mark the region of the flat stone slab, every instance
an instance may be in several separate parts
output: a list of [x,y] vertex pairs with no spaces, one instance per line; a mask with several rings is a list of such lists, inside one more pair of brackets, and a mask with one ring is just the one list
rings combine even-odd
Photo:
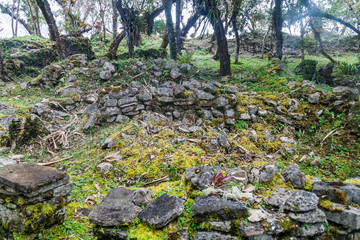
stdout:
[[233,201],[229,201],[217,198],[213,196],[209,196],[205,197],[196,197],[192,210],[192,216],[202,221],[206,221],[209,219],[231,220],[240,218],[244,216],[248,211],[246,206],[242,203]]
[[327,220],[334,222],[352,230],[359,230],[360,228],[360,209],[355,207],[342,205],[343,204],[332,203],[332,207],[334,208],[334,211],[331,211],[324,209],[323,210],[326,216]]
[[172,196],[167,194],[163,194],[156,199],[151,203],[139,214],[139,218],[143,221],[153,225],[159,228],[166,226],[170,222],[183,213],[184,207],[184,203],[185,201],[176,196]]
[[197,232],[195,235],[195,236],[194,240],[237,240],[238,238],[234,236],[229,235],[225,235],[218,232]]
[[339,197],[342,198],[341,194],[342,195],[345,196],[346,200],[350,203],[354,203],[360,205],[360,186],[353,184],[349,183],[327,182],[315,182],[313,188],[313,192],[318,196],[327,195],[327,198],[331,201],[336,200],[341,200],[339,199],[335,199]]
[[306,212],[296,213],[292,213],[294,212],[289,213],[289,217],[294,220],[299,222],[306,223],[321,223],[325,221],[326,219],[325,213],[321,210],[320,209],[316,209],[316,210]]
[[313,210],[317,209],[319,198],[313,193],[301,190],[299,191],[291,191],[283,188],[279,188],[274,191],[272,196],[264,199],[267,204],[288,210],[294,212],[304,212]]
[[142,210],[141,207],[134,205],[133,200],[135,191],[122,188],[116,188],[98,205],[96,206],[90,214],[89,217],[90,222],[95,224],[99,226],[107,227],[122,226],[133,221],[137,217],[139,212]]
[[[57,169],[36,164],[32,163],[20,163],[16,164],[8,165],[0,169],[0,186],[1,188],[0,193],[7,194],[15,191],[16,192],[30,197],[36,195],[35,193],[40,189],[44,192],[47,185],[53,185],[52,189],[53,188],[67,183],[69,178],[66,172],[57,170]],[[3,191],[3,189],[7,189],[7,191]],[[10,191],[8,190],[10,187]]]

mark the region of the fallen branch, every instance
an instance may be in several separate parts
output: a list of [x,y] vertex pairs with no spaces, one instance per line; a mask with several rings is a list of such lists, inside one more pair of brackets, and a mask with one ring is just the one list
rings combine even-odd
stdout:
[[69,159],[73,158],[73,156],[71,156],[58,160],[54,161],[45,163],[38,163],[38,165],[45,166],[51,165],[57,163],[65,161]]
[[150,182],[143,184],[142,187],[148,186],[152,184],[161,182],[168,181],[169,179],[169,175],[166,175],[166,176]]
[[338,129],[336,127],[335,129],[328,133],[322,140],[320,145],[322,146],[324,141],[332,134]]

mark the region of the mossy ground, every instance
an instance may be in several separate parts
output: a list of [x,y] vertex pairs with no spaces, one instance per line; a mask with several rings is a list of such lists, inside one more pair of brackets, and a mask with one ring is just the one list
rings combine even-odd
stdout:
[[[56,152],[36,149],[18,148],[17,153],[25,154],[25,161],[45,162],[54,157],[54,153],[59,159],[69,156],[73,157],[54,166],[66,169],[74,186],[66,218],[64,223],[45,230],[38,234],[38,239],[95,239],[92,233],[92,226],[87,219],[78,212],[81,208],[91,209],[103,199],[112,189],[122,186],[134,188],[145,186],[151,189],[157,197],[165,192],[186,199],[184,214],[164,229],[156,230],[138,221],[131,224],[128,232],[130,236],[140,239],[164,239],[186,227],[191,235],[201,227],[191,220],[191,208],[195,197],[202,194],[187,185],[184,180],[184,172],[188,167],[209,164],[232,168],[241,166],[248,170],[251,166],[259,167],[268,163],[267,154],[277,153],[281,147],[281,141],[270,142],[263,134],[266,129],[272,134],[280,137],[288,126],[279,122],[270,114],[264,120],[256,123],[240,121],[227,133],[232,149],[213,152],[207,151],[207,143],[221,135],[221,131],[209,129],[214,126],[215,121],[193,133],[185,133],[180,131],[172,124],[167,123],[151,124],[152,129],[156,129],[155,133],[149,133],[147,126],[132,121],[121,125],[105,124],[83,133],[84,138],[78,138],[76,142],[72,142],[70,149],[60,149]],[[289,77],[286,73],[277,71],[268,71],[275,66],[270,60],[251,56],[240,58],[240,64],[232,64],[233,77],[229,79],[228,85],[236,85],[243,91],[257,93],[253,95],[245,94],[238,96],[238,113],[245,112],[245,106],[253,105],[269,110],[273,109],[262,101],[267,98],[276,101],[281,101],[287,107],[291,98],[299,98],[301,105],[297,112],[308,115],[307,122],[298,121],[301,126],[294,134],[294,138],[297,142],[295,153],[281,154],[276,160],[281,167],[294,163],[299,163],[302,171],[308,175],[307,191],[312,188],[311,177],[318,177],[322,179],[342,181],[357,177],[360,171],[360,163],[359,159],[360,143],[342,127],[347,125],[345,116],[327,111],[319,118],[314,114],[325,107],[318,105],[310,105],[299,95],[287,86],[288,81],[296,81],[300,83],[303,79],[299,76]],[[32,87],[26,90],[20,88],[21,82],[29,82],[32,78],[24,77],[14,83],[10,83],[1,89],[5,94],[0,95],[0,100],[9,103],[24,112],[44,98],[62,101],[65,100],[56,96],[56,88],[38,88]],[[81,77],[77,84],[84,91],[117,85],[123,81],[129,81],[140,72],[131,69],[137,59],[119,59],[117,69],[121,77],[104,83],[97,81],[95,72]],[[196,50],[192,60],[195,70],[196,77],[205,81],[212,80],[219,80],[218,71],[218,62],[212,59],[212,55],[205,50]],[[113,163],[114,167],[112,171],[102,175],[97,171],[96,166],[103,161],[105,156],[119,150],[122,160]],[[256,191],[266,196],[277,187],[291,187],[283,182],[280,176],[276,176],[272,182],[264,184],[256,184]],[[160,41],[157,37],[144,40],[143,49],[160,46]],[[98,58],[106,55],[104,44],[96,42],[93,47]],[[100,147],[107,137],[114,138],[114,146],[106,151]],[[301,60],[293,58],[285,60],[284,62],[291,71]],[[258,132],[258,142],[250,141],[248,137],[250,127]],[[327,63],[323,57],[308,57],[317,60],[321,66]],[[149,77],[145,74],[140,76],[136,80],[145,83]],[[198,139],[199,141],[176,142],[175,138],[188,139]],[[333,129],[339,129],[323,142],[323,138]],[[165,182],[146,184],[163,177]],[[122,42],[118,53],[127,52]],[[241,147],[247,149],[251,156],[244,155]],[[352,55],[347,61],[355,61]],[[332,88],[321,88],[325,91]]]

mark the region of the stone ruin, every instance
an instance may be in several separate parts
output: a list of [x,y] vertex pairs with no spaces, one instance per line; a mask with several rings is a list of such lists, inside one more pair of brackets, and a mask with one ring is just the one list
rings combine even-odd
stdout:
[[25,162],[19,163],[11,159],[1,159],[0,178],[0,221],[1,225],[0,232],[1,239],[13,239],[13,234],[28,236],[39,232],[44,228],[50,227],[55,224],[60,224],[65,220],[67,205],[70,201],[70,194],[72,190],[73,183],[69,182],[69,176],[64,172],[53,168]]

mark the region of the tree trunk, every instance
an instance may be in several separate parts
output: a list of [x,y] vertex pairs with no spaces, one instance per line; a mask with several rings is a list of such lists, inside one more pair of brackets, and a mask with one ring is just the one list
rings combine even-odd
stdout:
[[[3,13],[9,15],[11,18],[12,16],[12,12],[9,8],[5,6],[0,3],[0,7],[1,13]],[[33,33],[30,26],[22,19],[20,17],[18,21],[19,21],[24,27],[28,32],[31,36]],[[15,14],[14,17],[16,17]]]
[[15,9],[16,0],[13,0],[13,3],[11,13],[11,21],[12,37],[16,36],[15,35],[14,22],[14,17],[15,17],[14,13]]
[[60,35],[57,27],[56,22],[52,13],[51,10],[50,6],[47,0],[36,0],[36,2],[40,9],[47,23],[49,29],[50,37],[51,40],[60,43]]
[[177,56],[177,52],[176,45],[175,36],[172,18],[171,10],[172,4],[172,0],[165,0],[164,5],[165,5],[165,9],[166,23],[169,41],[170,49],[170,57],[175,60],[176,60]]
[[20,0],[18,0],[17,8],[16,19],[15,30],[15,34],[16,38],[18,34],[18,24],[20,16],[19,15],[20,4]]
[[262,60],[264,58],[265,46],[267,37],[271,29],[271,24],[270,24],[262,40],[261,56]]
[[282,26],[283,22],[282,13],[282,6],[283,0],[275,0],[275,6],[274,8],[272,18],[273,16],[273,27],[274,29],[276,42],[275,47],[275,57],[282,59],[282,51],[283,43]]
[[120,0],[116,2],[116,6],[118,10],[123,24],[126,32],[128,49],[129,49],[129,57],[132,58],[134,54],[134,42],[135,42],[134,38],[136,31],[135,19],[136,17],[135,13],[133,9],[124,8],[122,5],[122,1]]
[[38,35],[41,36],[40,22],[39,19],[39,10],[38,5],[35,9],[36,17],[36,21],[37,25]]
[[310,26],[314,34],[315,39],[318,41],[320,49],[320,52],[333,63],[335,64],[336,62],[331,56],[327,54],[323,47],[323,46],[320,34],[316,29],[313,24],[311,20],[310,21]]
[[301,35],[300,45],[301,47],[301,59],[303,62],[305,58],[304,47],[304,41],[305,31],[305,27],[303,23],[302,18],[300,21],[301,33],[300,31]]
[[166,32],[163,37],[162,44],[161,43],[161,48],[166,49],[169,43],[169,40],[168,33]]
[[117,36],[118,20],[118,13],[116,7],[116,0],[112,0],[112,7],[113,13],[112,20],[113,36],[113,40],[115,40]]
[[33,12],[32,7],[29,0],[26,0],[26,5],[27,3],[30,12],[30,16],[32,20],[33,28],[35,30],[35,34],[38,35],[37,24],[36,26],[35,18],[36,18]]
[[238,62],[240,47],[240,37],[238,31],[237,23],[236,19],[239,13],[241,2],[242,4],[242,0],[235,0],[233,5],[233,9],[231,18],[231,22],[233,27],[233,30],[235,34],[236,44],[235,62],[235,63],[239,63]]
[[111,59],[115,59],[116,57],[116,53],[119,45],[123,39],[126,35],[126,33],[127,32],[123,31],[122,32],[118,34],[112,42],[109,48],[108,53],[108,57]]
[[181,5],[182,1],[180,0],[176,0],[176,44],[177,54],[181,55],[182,42],[181,37],[181,32],[180,27],[181,17],[182,7]]

